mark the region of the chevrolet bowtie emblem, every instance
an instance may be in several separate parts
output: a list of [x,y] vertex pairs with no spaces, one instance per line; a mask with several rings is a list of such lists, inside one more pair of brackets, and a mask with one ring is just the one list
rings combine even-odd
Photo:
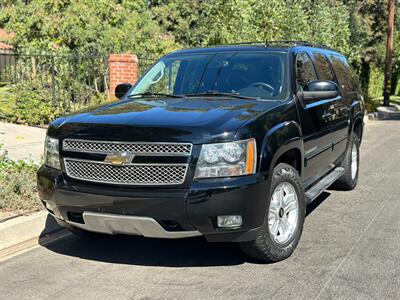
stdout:
[[125,153],[111,154],[107,155],[105,159],[105,162],[111,164],[115,166],[120,166],[131,163],[134,157],[134,155],[130,154],[123,152]]

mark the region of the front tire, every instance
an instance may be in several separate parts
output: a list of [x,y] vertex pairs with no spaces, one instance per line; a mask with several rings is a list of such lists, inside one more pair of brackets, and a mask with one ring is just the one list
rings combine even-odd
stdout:
[[294,251],[301,237],[305,216],[305,198],[299,175],[296,169],[289,165],[281,163],[274,168],[267,208],[262,226],[259,234],[254,241],[240,243],[240,245],[245,254],[251,257],[268,262],[275,262],[283,260],[289,257]]

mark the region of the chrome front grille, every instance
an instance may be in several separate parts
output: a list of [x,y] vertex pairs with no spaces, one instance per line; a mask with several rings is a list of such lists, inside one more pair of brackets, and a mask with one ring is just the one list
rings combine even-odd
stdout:
[[191,155],[193,145],[189,143],[164,143],[142,142],[128,142],[100,141],[77,139],[64,139],[62,145],[63,151],[79,152],[95,154],[103,154],[116,157],[120,156],[155,156],[164,156],[161,164],[159,158],[157,163],[153,163],[149,157],[146,163],[134,163],[130,160],[124,164],[117,165],[111,160],[104,161],[84,159],[70,158],[66,153],[64,160],[65,171],[68,176],[75,179],[101,183],[128,185],[178,185],[184,183],[188,167],[188,163],[168,163],[168,156],[177,156],[186,157]]
[[100,154],[107,154],[124,153],[122,152],[131,153],[137,155],[168,156],[190,156],[192,151],[192,144],[188,143],[161,143],[139,142],[120,142],[98,141],[75,139],[65,139],[63,142],[63,150],[65,151],[82,152]]
[[114,184],[133,185],[175,185],[182,184],[185,179],[188,167],[188,164],[128,164],[120,166],[116,166],[100,161],[84,160],[69,158],[64,158],[64,163],[67,175],[72,178],[94,182]]

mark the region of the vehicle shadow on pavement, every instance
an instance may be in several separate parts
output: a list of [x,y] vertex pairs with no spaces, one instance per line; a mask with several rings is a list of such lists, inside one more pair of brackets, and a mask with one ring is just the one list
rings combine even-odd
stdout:
[[137,236],[130,236],[118,235],[112,236],[104,235],[100,235],[95,238],[84,238],[71,236],[61,241],[42,245],[46,248],[54,252],[83,259],[105,262],[116,264],[123,264],[147,266],[180,267],[199,267],[229,265],[239,265],[249,260],[244,256],[237,245],[230,243],[207,243],[203,237],[174,240],[144,238]]
[[331,193],[325,191],[320,195],[312,202],[307,206],[306,211],[306,216],[308,216],[312,213],[313,213],[315,209],[319,207],[331,194]]
[[[170,240],[164,239],[153,239],[136,236],[130,236],[118,235],[114,236],[104,235],[96,235],[92,238],[85,238],[72,236],[53,242],[38,242],[44,247],[53,252],[83,259],[116,264],[121,264],[147,266],[180,267],[198,267],[221,266],[237,265],[245,263],[264,263],[249,258],[242,253],[238,245],[234,243],[208,243],[203,237]],[[329,197],[330,193],[324,192],[307,207],[307,215],[311,214],[315,209]]]

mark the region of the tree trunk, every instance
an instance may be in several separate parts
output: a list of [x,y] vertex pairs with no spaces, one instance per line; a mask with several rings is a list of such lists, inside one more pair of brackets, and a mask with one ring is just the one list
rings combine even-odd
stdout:
[[384,89],[384,106],[389,106],[390,102],[391,87],[392,67],[393,42],[394,21],[395,7],[395,0],[388,0],[388,24],[387,33],[386,56],[385,70]]
[[369,89],[371,68],[369,63],[363,59],[362,58],[361,65],[361,71],[360,76],[361,86],[365,96],[369,97]]
[[397,69],[397,70],[393,72],[392,77],[392,81],[391,79],[392,84],[391,89],[391,95],[395,95],[398,88],[399,81],[400,77],[400,70]]

